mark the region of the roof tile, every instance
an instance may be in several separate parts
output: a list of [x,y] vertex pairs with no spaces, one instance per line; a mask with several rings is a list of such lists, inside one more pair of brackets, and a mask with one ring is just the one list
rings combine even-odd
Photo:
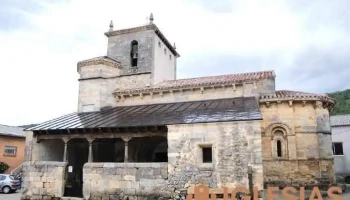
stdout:
[[274,71],[263,71],[259,72],[246,73],[234,74],[223,75],[215,76],[211,76],[195,78],[182,79],[174,80],[170,80],[162,82],[154,86],[120,91],[115,91],[115,93],[120,94],[125,94],[141,92],[156,91],[158,90],[177,89],[196,86],[211,86],[223,84],[229,84],[240,83],[250,81],[254,81],[269,78],[275,78],[275,74]]

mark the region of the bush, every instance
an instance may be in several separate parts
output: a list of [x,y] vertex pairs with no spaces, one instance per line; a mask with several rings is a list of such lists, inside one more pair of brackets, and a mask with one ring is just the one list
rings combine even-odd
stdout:
[[4,173],[9,167],[9,165],[3,162],[0,162],[0,173]]

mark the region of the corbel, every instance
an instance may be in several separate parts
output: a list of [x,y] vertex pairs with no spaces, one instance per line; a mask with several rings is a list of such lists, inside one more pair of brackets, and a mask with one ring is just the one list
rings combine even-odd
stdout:
[[179,89],[180,94],[183,94],[183,89]]
[[321,101],[316,101],[315,104],[315,108],[322,108],[323,104]]
[[119,102],[120,100],[119,95],[116,95],[116,101]]
[[211,89],[215,90],[215,86],[211,86]]
[[121,95],[121,101],[124,102],[125,98],[124,99],[124,95]]
[[252,83],[254,84],[254,89],[258,88],[257,87],[257,82]]
[[277,102],[277,106],[281,106],[282,102],[280,100],[278,101]]
[[163,91],[160,91],[159,93],[160,97],[163,97]]
[[170,90],[169,92],[172,96],[173,94],[173,90]]
[[236,89],[236,84],[232,84],[232,90],[235,91]]
[[133,98],[133,94],[130,94],[129,97],[132,98]]
[[291,100],[289,100],[289,106],[292,107],[293,103],[293,101]]
[[306,106],[306,101],[302,101],[303,108],[304,107]]
[[150,92],[150,97],[153,98],[153,92]]
[[268,102],[264,102],[266,103],[266,107],[269,108],[270,104],[270,102],[266,101]]
[[225,85],[221,85],[222,88],[225,89]]
[[141,99],[143,99],[143,93],[141,93],[139,94]]
[[200,88],[202,95],[204,92],[204,87],[202,87]]

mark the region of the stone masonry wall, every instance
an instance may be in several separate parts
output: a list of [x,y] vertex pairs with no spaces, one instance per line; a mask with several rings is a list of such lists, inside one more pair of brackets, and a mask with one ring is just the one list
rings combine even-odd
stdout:
[[[318,184],[320,179],[326,179],[332,182],[335,176],[334,174],[332,154],[332,142],[329,127],[329,114],[327,108],[320,107],[320,102],[310,101],[303,103],[299,101],[295,101],[291,104],[287,101],[283,101],[279,103],[275,102],[270,102],[269,107],[265,104],[261,103],[260,107],[263,117],[261,124],[263,132],[262,138],[265,182],[283,182],[283,184]],[[277,151],[274,147],[276,142],[274,132],[274,130],[283,130],[285,133],[282,145],[287,153],[280,158],[275,157]]]
[[25,162],[23,167],[24,185],[24,190],[22,194],[21,200],[44,199],[51,199],[51,197],[62,197],[64,192],[64,180],[65,168],[67,164],[66,162],[54,162],[36,161],[31,162]]
[[167,186],[167,163],[87,163],[84,165],[83,176],[84,181],[83,192],[84,198],[95,200],[100,199],[119,200],[120,197],[124,198],[127,197],[130,199],[140,198],[154,200],[160,197],[166,198],[170,196],[170,192]]
[[[204,124],[172,125],[168,126],[168,174],[169,188],[175,188],[175,193],[184,196],[188,187],[198,184],[200,180],[211,187],[235,187],[239,186],[248,187],[248,166],[252,166],[253,170],[253,184],[261,190],[263,186],[263,171],[261,149],[261,140],[260,121],[249,121],[245,122],[227,122]],[[213,163],[202,163],[201,147],[210,146],[211,144],[213,151]]]
[[191,90],[175,91],[171,92],[164,92],[160,95],[159,93],[155,93],[151,96],[150,94],[143,94],[143,96],[137,95],[130,97],[126,95],[124,100],[115,103],[115,106],[134,105],[146,104],[163,103],[175,102],[192,101],[206,100],[210,99],[227,98],[243,97],[252,96],[259,96],[260,93],[269,94],[274,92],[274,80],[267,80],[258,81],[255,86],[253,83],[237,84],[234,89],[232,86],[219,87],[211,88],[205,88],[202,92],[199,88]]

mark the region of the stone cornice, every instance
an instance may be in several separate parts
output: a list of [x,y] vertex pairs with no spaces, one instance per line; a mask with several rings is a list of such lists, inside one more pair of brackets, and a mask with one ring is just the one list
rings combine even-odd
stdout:
[[106,32],[105,35],[108,37],[115,36],[132,33],[137,32],[145,31],[149,30],[153,30],[175,56],[180,57],[179,53],[176,50],[170,43],[166,38],[155,24],[150,24],[148,25],[131,28],[118,30]]
[[79,73],[81,67],[94,65],[98,65],[100,64],[108,66],[117,68],[121,68],[122,67],[120,62],[109,57],[105,56],[100,56],[102,57],[98,57],[81,61],[77,63],[77,69]]

